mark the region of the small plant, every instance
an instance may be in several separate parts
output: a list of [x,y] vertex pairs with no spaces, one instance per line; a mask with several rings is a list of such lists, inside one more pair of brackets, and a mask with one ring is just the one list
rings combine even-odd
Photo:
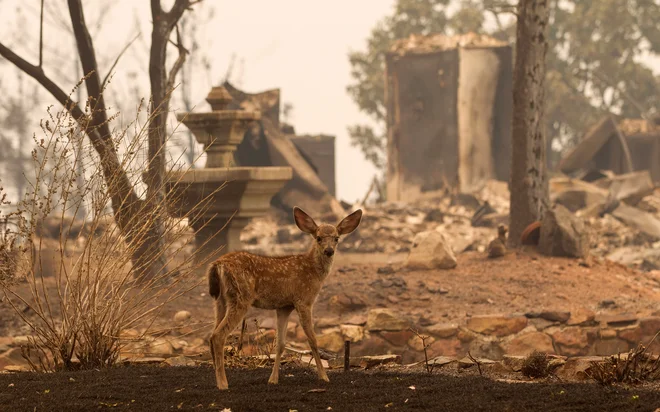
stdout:
[[544,352],[534,351],[524,359],[521,371],[524,376],[532,378],[544,378],[549,376],[550,372],[549,361],[549,357]]
[[427,339],[429,339],[429,336],[423,335],[422,336],[419,332],[412,328],[409,328],[411,332],[413,332],[422,342],[423,349],[425,360],[425,366],[428,373],[432,373],[434,365],[429,364],[427,349],[427,348],[431,345],[426,343]]
[[[594,380],[602,385],[611,385],[617,383],[637,384],[640,383],[660,380],[660,356],[654,355],[647,351],[647,345],[640,344],[635,348],[624,354],[619,353],[599,362],[592,362],[588,375]],[[649,347],[660,333],[659,331],[648,345]]]

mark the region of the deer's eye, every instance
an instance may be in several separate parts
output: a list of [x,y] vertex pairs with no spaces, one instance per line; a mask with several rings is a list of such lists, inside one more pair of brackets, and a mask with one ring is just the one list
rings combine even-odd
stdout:
[[334,238],[335,242],[338,242],[339,241],[339,237],[338,236]]
[[319,236],[317,236],[316,240],[318,241],[316,242],[321,242],[321,237]]

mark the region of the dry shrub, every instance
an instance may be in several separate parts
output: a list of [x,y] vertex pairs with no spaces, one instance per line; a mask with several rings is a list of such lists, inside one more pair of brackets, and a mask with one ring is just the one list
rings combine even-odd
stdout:
[[[27,239],[31,253],[13,253],[22,250],[19,243],[3,244],[2,254],[7,250],[27,261],[24,270],[8,269],[2,272],[0,287],[6,299],[17,314],[33,331],[24,353],[34,369],[50,371],[65,369],[107,367],[115,363],[125,342],[120,339],[121,330],[139,327],[147,334],[163,306],[195,286],[197,282],[187,282],[194,270],[205,263],[191,251],[194,239],[185,223],[187,218],[168,218],[166,204],[150,201],[141,173],[147,169],[145,150],[147,127],[137,120],[120,130],[115,130],[109,143],[118,148],[121,164],[142,201],[135,205],[123,205],[136,209],[129,226],[135,239],[146,239],[151,221],[162,220],[162,238],[165,246],[154,259],[166,260],[167,268],[152,278],[137,280],[131,259],[137,247],[135,243],[126,243],[122,234],[114,223],[107,183],[103,177],[101,161],[83,134],[81,126],[65,111],[54,112],[49,108],[48,117],[42,124],[42,137],[34,137],[35,147],[32,153],[35,175],[29,177],[30,187],[14,211],[2,218],[16,222],[17,230],[13,238]],[[49,244],[41,235],[46,232],[56,239]],[[26,283],[28,291],[16,287],[17,281]],[[86,106],[87,117],[91,119],[92,107]],[[203,202],[197,206],[200,211],[208,206]],[[139,109],[137,119],[144,115]],[[151,124],[148,117],[144,124]]]
[[[640,344],[636,348],[623,355],[620,353],[607,358],[600,362],[592,362],[591,367],[588,371],[588,376],[597,382],[603,385],[611,385],[617,383],[636,384],[660,380],[660,356],[651,354],[647,350],[647,346]],[[648,346],[658,337],[657,333]]]
[[545,353],[534,351],[524,359],[522,366],[521,371],[523,375],[532,378],[544,378],[550,375],[549,357]]

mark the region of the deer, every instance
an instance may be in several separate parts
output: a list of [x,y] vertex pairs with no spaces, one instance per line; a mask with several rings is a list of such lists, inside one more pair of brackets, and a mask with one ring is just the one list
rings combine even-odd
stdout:
[[224,364],[224,348],[227,337],[245,317],[250,307],[276,311],[277,326],[275,362],[268,383],[278,385],[280,360],[285,347],[288,319],[293,310],[297,311],[301,325],[307,338],[316,366],[319,379],[329,383],[329,379],[321,362],[312,317],[313,306],[331,269],[340,237],[351,233],[357,229],[362,217],[362,210],[358,209],[341,220],[337,226],[323,223],[319,225],[305,212],[297,206],[293,208],[294,221],[299,229],[313,238],[310,249],[304,254],[284,256],[264,256],[242,251],[230,252],[209,265],[207,272],[210,296],[214,298],[215,314],[215,325],[209,342],[215,373],[217,389],[228,390],[228,384]]

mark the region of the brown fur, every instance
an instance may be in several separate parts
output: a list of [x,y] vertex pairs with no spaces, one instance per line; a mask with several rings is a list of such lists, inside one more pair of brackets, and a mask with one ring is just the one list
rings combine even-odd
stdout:
[[498,225],[498,237],[490,242],[488,248],[488,258],[496,258],[504,256],[506,252],[506,236],[508,229],[503,225]]
[[226,390],[228,385],[224,368],[224,354],[223,349],[227,336],[243,319],[248,309],[252,306],[263,309],[272,309],[277,311],[277,349],[275,362],[269,383],[278,384],[280,358],[284,348],[288,318],[293,309],[297,311],[316,363],[319,378],[328,381],[327,375],[322,366],[313,329],[312,308],[324,281],[331,269],[337,244],[340,236],[353,232],[360,223],[362,211],[358,210],[345,218],[336,226],[325,224],[318,225],[303,211],[296,207],[294,211],[294,218],[300,230],[311,235],[314,239],[310,249],[306,254],[277,257],[268,257],[245,252],[232,252],[212,263],[208,270],[209,292],[215,298],[216,316],[216,324],[210,341],[211,351],[215,367],[217,388]]

